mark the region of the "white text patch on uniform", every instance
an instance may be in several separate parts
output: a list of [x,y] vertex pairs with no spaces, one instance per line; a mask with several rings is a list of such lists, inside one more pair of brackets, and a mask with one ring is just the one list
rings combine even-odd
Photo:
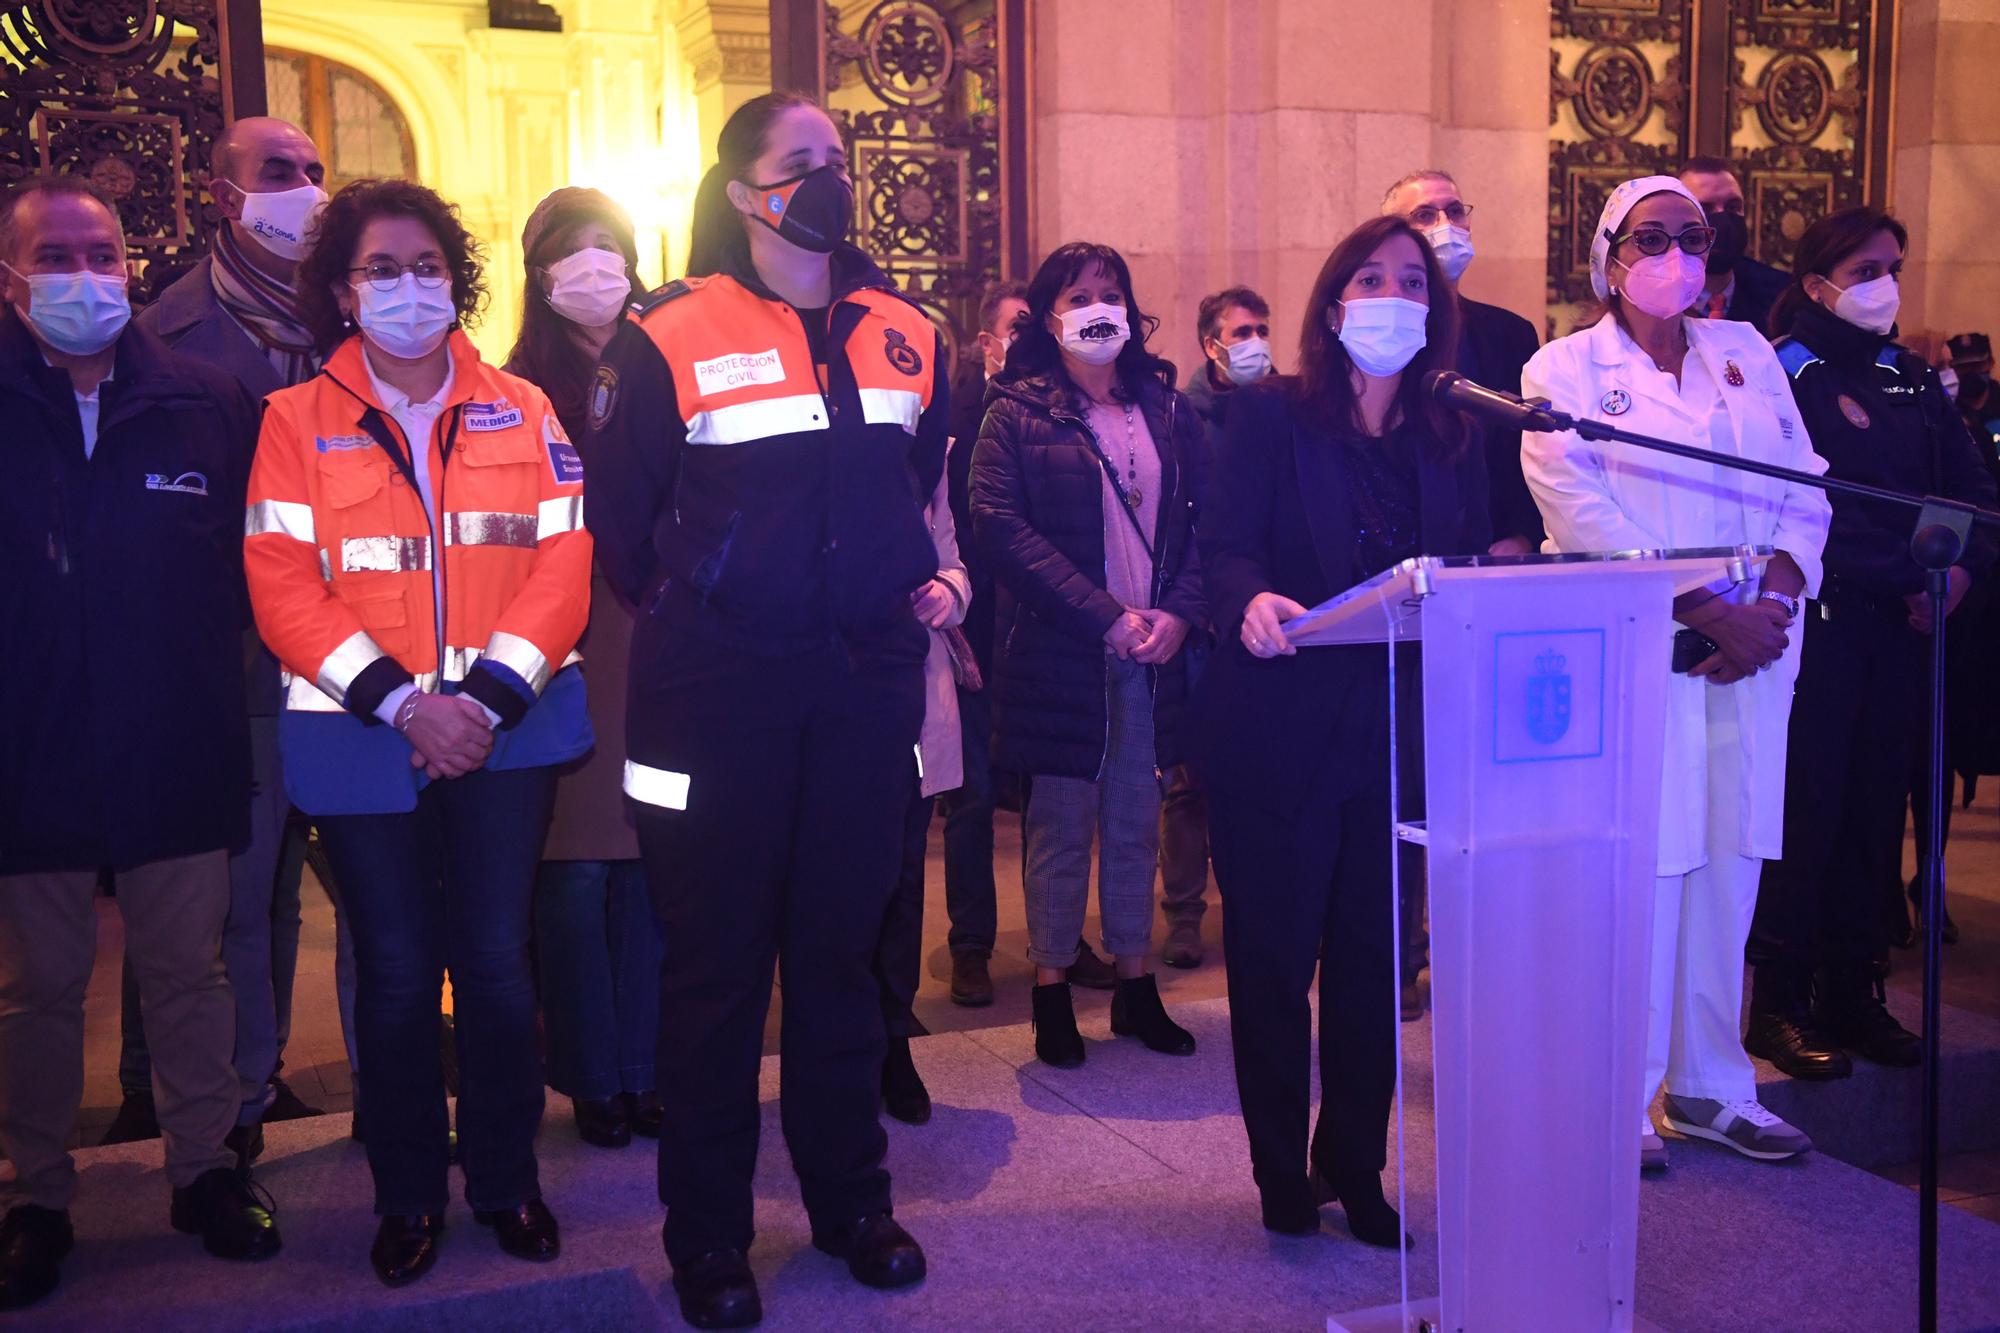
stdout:
[[500,430],[522,424],[524,415],[521,409],[510,405],[503,400],[495,403],[468,403],[465,408],[463,420],[465,429],[469,432],[487,432]]
[[693,363],[699,394],[708,395],[746,386],[781,383],[787,378],[778,351],[773,348],[759,353],[736,353]]

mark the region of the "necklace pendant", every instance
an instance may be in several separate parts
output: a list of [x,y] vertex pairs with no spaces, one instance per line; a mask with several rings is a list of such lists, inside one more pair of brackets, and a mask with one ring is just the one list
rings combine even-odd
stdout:
[[1126,492],[1126,504],[1136,511],[1143,503],[1143,493],[1139,488],[1133,487]]

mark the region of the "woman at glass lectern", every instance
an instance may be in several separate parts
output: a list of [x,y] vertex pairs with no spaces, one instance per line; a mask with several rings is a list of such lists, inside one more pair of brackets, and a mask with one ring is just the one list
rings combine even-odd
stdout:
[[[1197,748],[1210,786],[1212,855],[1223,907],[1234,1063],[1265,1227],[1285,1235],[1317,1232],[1320,1204],[1338,1200],[1355,1237],[1392,1249],[1406,1237],[1382,1190],[1399,1023],[1392,918],[1387,659],[1380,646],[1292,648],[1282,624],[1355,583],[1419,554],[1486,553],[1491,537],[1483,451],[1469,447],[1465,421],[1420,392],[1426,373],[1452,367],[1459,319],[1450,287],[1423,237],[1400,217],[1376,217],[1358,228],[1326,259],[1307,305],[1296,373],[1237,390],[1199,535],[1219,646],[1197,698]],[[1322,1108],[1308,1147],[1312,1018],[1308,995],[1319,966]]]
[[[1639,1149],[1640,1169],[1663,1169],[1667,1152],[1649,1106],[1664,1079],[1666,1123],[1683,1135],[1711,1140],[1757,1160],[1782,1160],[1810,1150],[1810,1139],[1757,1103],[1754,1069],[1739,1040],[1744,954],[1763,864],[1781,854],[1787,727],[1800,654],[1796,621],[1802,596],[1817,591],[1831,508],[1814,488],[1621,445],[1592,445],[1569,432],[1524,436],[1524,473],[1546,521],[1550,549],[1567,552],[1767,545],[1777,550],[1757,585],[1692,591],[1674,602],[1675,637],[1659,645],[1660,669],[1674,671],[1668,694],[1646,1052]],[[1655,175],[1622,183],[1607,198],[1589,257],[1593,288],[1608,310],[1594,325],[1546,345],[1525,368],[1523,390],[1572,415],[1606,419],[1631,431],[1813,473],[1823,473],[1784,371],[1770,345],[1751,324],[1693,316],[1714,236],[1695,197],[1675,178]]]

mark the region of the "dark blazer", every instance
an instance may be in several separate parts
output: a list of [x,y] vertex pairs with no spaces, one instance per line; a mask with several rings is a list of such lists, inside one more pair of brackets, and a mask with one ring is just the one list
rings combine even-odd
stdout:
[[[181,355],[196,359],[234,378],[256,403],[287,385],[259,343],[224,310],[216,296],[211,273],[214,258],[206,255],[187,273],[170,285],[153,303],[136,313],[132,323]],[[247,705],[251,717],[276,717],[282,708],[280,666],[251,627],[245,630],[243,650]]]
[[[1246,607],[1260,592],[1276,592],[1310,608],[1376,572],[1358,569],[1347,452],[1351,446],[1323,422],[1303,415],[1289,398],[1289,380],[1238,391],[1203,512],[1200,546],[1218,646],[1196,702],[1195,750],[1209,783],[1286,812],[1296,810],[1320,765],[1360,735],[1383,728],[1384,654],[1378,647],[1308,648],[1291,657],[1256,659],[1242,646],[1240,629]],[[1453,459],[1419,448],[1420,521],[1424,554],[1482,554],[1492,542],[1484,459],[1474,443]],[[1417,448],[1416,428],[1407,428],[1394,443]]]
[[1746,256],[1737,261],[1733,270],[1735,285],[1724,313],[1726,319],[1752,324],[1760,333],[1768,334],[1769,317],[1777,296],[1791,283],[1791,276],[1780,270]]
[[248,834],[249,776],[241,639],[249,619],[242,570],[244,496],[256,427],[255,407],[238,383],[205,363],[177,355],[139,327],[129,327],[117,341],[113,377],[102,384],[96,449],[86,458],[77,403],[67,372],[51,367],[14,312],[0,308],[0,421],[4,421],[9,484],[0,488],[0,616],[12,678],[0,697],[0,874],[116,868],[240,846]]
[[[1458,370],[1479,384],[1519,395],[1523,368],[1541,346],[1534,324],[1507,309],[1461,297],[1462,332]],[[1525,536],[1538,548],[1545,534],[1540,513],[1523,477],[1520,430],[1481,422],[1483,449],[1488,466],[1488,496],[1494,538]]]
[[[1123,610],[1106,590],[1102,451],[1062,378],[1049,374],[998,380],[987,387],[987,409],[972,464],[970,508],[974,554],[1001,588],[991,692],[995,727],[993,765],[1014,772],[1097,779],[1106,746],[1106,650],[1102,637]],[[1206,476],[1202,427],[1182,394],[1149,380],[1139,403],[1161,458],[1162,486],[1154,554],[1154,604],[1187,620],[1193,635],[1208,619],[1194,544],[1194,523]],[[1156,764],[1163,769],[1182,762],[1188,654],[1185,650],[1150,672],[1154,690]]]

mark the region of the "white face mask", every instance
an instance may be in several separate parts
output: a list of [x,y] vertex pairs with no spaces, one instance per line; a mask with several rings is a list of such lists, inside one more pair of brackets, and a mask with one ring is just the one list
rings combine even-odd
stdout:
[[[1006,356],[1016,340],[1017,334],[1011,331],[1003,338],[999,338],[1000,351],[996,359],[990,350],[982,349],[982,358],[986,375],[990,379],[995,377],[1004,369]],[[989,333],[988,338],[998,337]]]
[[367,339],[388,354],[405,359],[423,358],[438,347],[456,319],[450,280],[432,290],[418,285],[414,274],[404,272],[394,288],[383,292],[365,280],[353,288],[357,296],[355,318]]
[[329,198],[319,186],[309,184],[291,190],[260,193],[239,190],[243,198],[242,215],[236,224],[258,244],[280,259],[296,262],[304,256],[311,225]]
[[1429,243],[1440,266],[1451,281],[1457,281],[1476,255],[1468,228],[1441,222],[1423,233]]
[[1379,379],[1399,373],[1427,343],[1428,305],[1398,297],[1362,299],[1339,303],[1342,313],[1337,335],[1352,360],[1364,373]]
[[631,285],[623,257],[617,253],[597,248],[586,248],[555,262],[545,269],[552,282],[546,298],[551,307],[568,321],[588,327],[601,327],[616,320],[631,298]]
[[102,351],[119,337],[132,316],[124,273],[100,274],[84,270],[66,273],[26,274],[2,264],[28,285],[31,301],[22,316],[47,345],[69,355],[86,356]]
[[1845,289],[1833,288],[1839,293],[1831,307],[1832,313],[1849,323],[1876,334],[1886,335],[1894,328],[1900,302],[1899,280],[1893,275],[1886,275],[1869,281],[1855,284]]
[[1272,361],[1268,339],[1253,337],[1226,346],[1226,363],[1221,367],[1232,383],[1240,385],[1254,382],[1270,373]]
[[1131,336],[1124,307],[1099,303],[1085,307],[1063,311],[1059,316],[1062,326],[1061,345],[1079,360],[1088,364],[1101,365],[1114,361]]

